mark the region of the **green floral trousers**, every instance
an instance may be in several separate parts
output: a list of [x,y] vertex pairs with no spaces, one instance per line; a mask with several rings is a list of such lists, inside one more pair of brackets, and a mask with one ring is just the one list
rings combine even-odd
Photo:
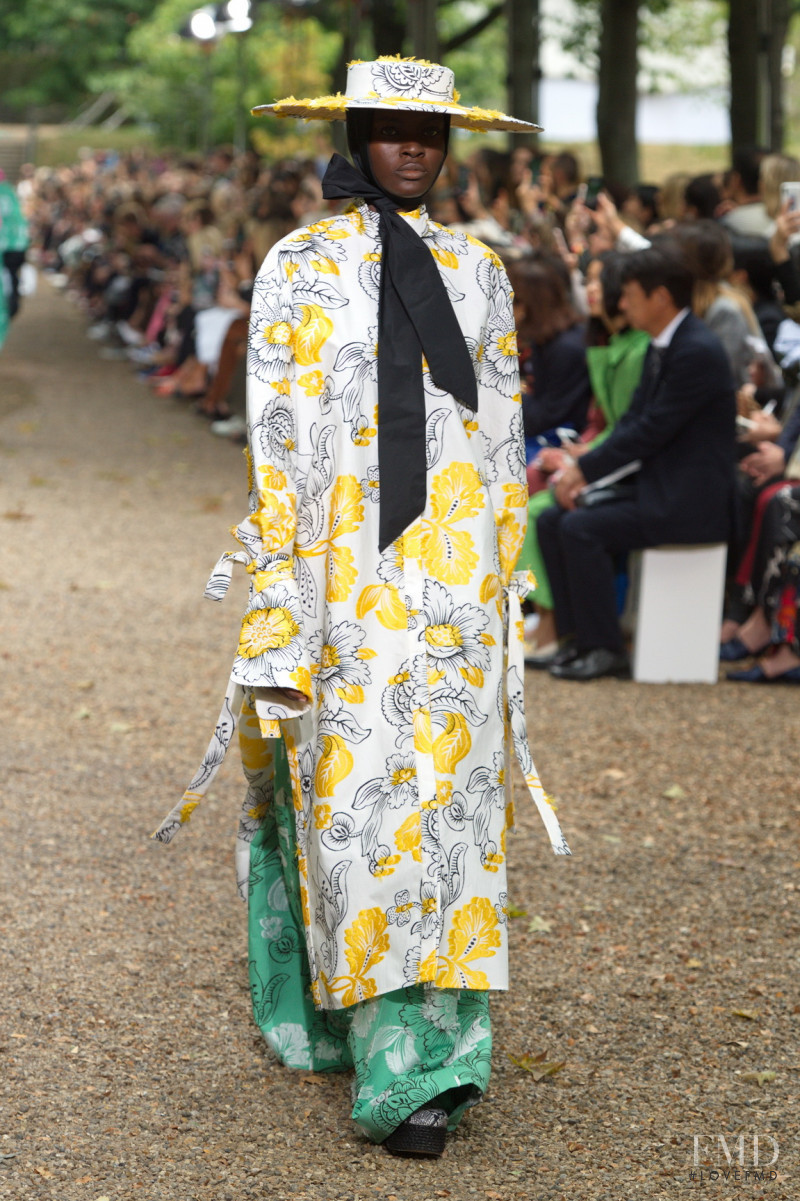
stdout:
[[415,1110],[436,1096],[449,1114],[449,1129],[453,1130],[468,1107],[478,1102],[487,1087],[490,1071],[491,1045],[488,992],[437,988],[430,984],[406,987],[337,1011],[317,1011],[312,1001],[295,852],[294,819],[287,758],[282,743],[276,747],[275,800],[251,843],[249,893],[249,970],[255,1020],[269,1045],[286,1067],[327,1072],[354,1069],[352,1118],[374,1142],[380,1142]]

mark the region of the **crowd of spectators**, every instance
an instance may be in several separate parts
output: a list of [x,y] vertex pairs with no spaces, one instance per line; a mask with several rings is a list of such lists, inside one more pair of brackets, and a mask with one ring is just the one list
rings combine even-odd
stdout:
[[[547,660],[557,642],[551,594],[536,543],[536,517],[554,502],[552,484],[565,465],[601,444],[632,402],[647,348],[648,336],[630,328],[619,302],[626,256],[668,235],[694,277],[691,309],[721,340],[737,391],[739,522],[731,537],[722,658],[730,661],[760,652],[763,658],[737,679],[800,681],[800,640],[796,619],[800,548],[800,408],[797,404],[800,341],[800,162],[782,155],[740,151],[727,172],[696,176],[676,172],[661,184],[622,189],[583,175],[576,156],[567,151],[542,157],[526,146],[507,153],[485,147],[447,164],[428,205],[432,218],[484,241],[506,261],[515,288],[532,522],[522,557],[541,581],[531,600],[529,661]],[[149,153],[86,152],[73,167],[25,169],[19,189],[39,266],[86,312],[87,334],[104,357],[126,360],[158,395],[190,403],[216,434],[244,441],[244,364],[252,283],[267,251],[284,235],[334,212],[321,195],[325,158],[265,160],[221,147],[204,157]]]

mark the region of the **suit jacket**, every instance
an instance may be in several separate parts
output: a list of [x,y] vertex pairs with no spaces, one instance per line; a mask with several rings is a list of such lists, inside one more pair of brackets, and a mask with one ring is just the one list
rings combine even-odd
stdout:
[[641,382],[627,411],[605,443],[580,458],[580,468],[589,483],[638,458],[643,461],[634,486],[649,544],[722,542],[730,539],[735,518],[735,492],[736,400],[730,366],[720,340],[690,312],[677,328],[668,347],[663,352],[658,372],[651,370],[652,350],[648,351]]

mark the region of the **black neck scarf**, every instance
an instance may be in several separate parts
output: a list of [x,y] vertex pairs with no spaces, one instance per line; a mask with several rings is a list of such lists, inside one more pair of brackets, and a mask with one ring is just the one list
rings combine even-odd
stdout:
[[330,199],[361,197],[378,211],[382,249],[378,323],[378,455],[380,496],[379,549],[382,553],[424,511],[427,497],[426,410],[422,374],[422,357],[424,353],[434,384],[476,412],[478,405],[475,371],[464,337],[432,253],[409,223],[398,215],[397,208],[413,204],[414,200],[401,200],[383,191],[371,177],[365,140],[358,154],[353,146],[357,167],[338,154],[333,156],[322,181],[323,197]]

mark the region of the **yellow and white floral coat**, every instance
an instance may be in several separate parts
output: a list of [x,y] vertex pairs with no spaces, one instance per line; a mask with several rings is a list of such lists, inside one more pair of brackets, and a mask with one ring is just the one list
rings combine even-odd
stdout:
[[[417,982],[474,989],[507,988],[506,833],[512,823],[509,746],[513,744],[557,853],[570,853],[539,783],[525,739],[519,597],[531,584],[512,575],[525,532],[527,493],[515,333],[508,280],[498,257],[481,243],[431,222],[423,209],[406,215],[437,261],[475,366],[480,404],[475,414],[435,387],[423,362],[427,415],[427,504],[423,514],[383,555],[378,552],[377,339],[380,251],[377,213],[355,204],[345,213],[295,232],[272,248],[255,282],[248,361],[248,417],[251,464],[250,514],[234,531],[242,549],[222,556],[206,594],[224,595],[234,560],[247,564],[252,589],[225,706],[205,760],[184,798],[155,836],[167,842],[206,789],[231,737],[243,696],[240,736],[249,787],[240,836],[240,885],[247,879],[247,844],[271,800],[272,739],[283,737],[291,768],[301,892],[314,999],[322,1008],[337,1008]],[[294,703],[275,689],[298,689],[308,699]]]

